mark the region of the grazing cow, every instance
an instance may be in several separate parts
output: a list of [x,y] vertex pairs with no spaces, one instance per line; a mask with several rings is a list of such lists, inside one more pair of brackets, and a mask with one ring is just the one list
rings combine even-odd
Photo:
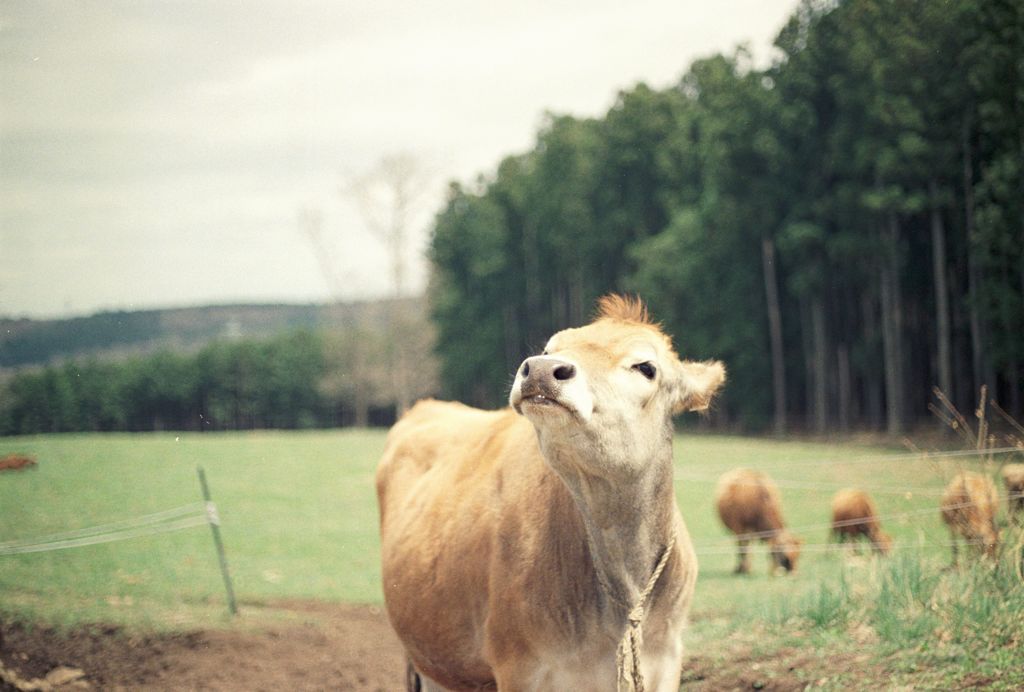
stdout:
[[1001,471],[1001,475],[1007,492],[1007,505],[1008,515],[1011,521],[1024,522],[1024,464],[1020,463],[1004,465]]
[[719,480],[716,491],[716,505],[719,516],[724,525],[737,536],[739,559],[735,572],[742,575],[749,572],[749,545],[752,540],[759,539],[769,543],[773,574],[780,568],[788,572],[795,571],[802,541],[787,530],[782,516],[780,495],[773,481],[764,473],[751,469],[739,468],[726,473]]
[[941,501],[941,515],[951,534],[952,563],[956,564],[958,557],[958,538],[962,537],[970,545],[977,546],[987,557],[995,557],[998,541],[998,534],[995,524],[995,519],[998,503],[998,495],[995,485],[989,477],[970,471],[958,473],[945,488]]
[[381,519],[383,592],[390,620],[426,689],[614,690],[620,682],[666,691],[678,689],[682,655],[682,630],[696,580],[697,564],[688,533],[676,504],[673,477],[673,414],[704,409],[725,378],[722,363],[680,362],[665,334],[649,318],[641,301],[609,295],[600,301],[598,319],[585,327],[564,330],[552,336],[542,354],[524,360],[516,375],[506,410],[483,411],[455,403],[424,401],[415,405],[390,431],[376,477]]
[[870,541],[874,550],[882,556],[891,552],[892,538],[881,529],[875,505],[869,495],[861,490],[848,488],[838,491],[832,501],[832,535],[841,543],[863,536]]
[[0,458],[0,471],[13,470],[22,470],[28,468],[36,467],[37,463],[33,457],[20,454],[12,453]]

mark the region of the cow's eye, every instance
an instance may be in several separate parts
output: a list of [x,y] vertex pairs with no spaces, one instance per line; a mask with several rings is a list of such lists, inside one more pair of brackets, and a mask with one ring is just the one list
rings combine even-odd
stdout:
[[653,380],[656,374],[656,367],[650,362],[642,362],[633,366],[633,369],[638,371],[649,380]]

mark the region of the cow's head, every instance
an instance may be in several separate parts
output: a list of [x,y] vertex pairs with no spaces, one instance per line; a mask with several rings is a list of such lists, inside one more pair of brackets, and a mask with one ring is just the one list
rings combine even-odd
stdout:
[[537,429],[542,445],[593,445],[601,456],[627,465],[648,459],[655,448],[672,439],[671,416],[690,410],[704,410],[725,378],[724,366],[716,361],[699,363],[680,360],[672,348],[671,341],[648,316],[645,306],[638,300],[610,294],[600,300],[597,319],[587,326],[564,330],[551,337],[542,354],[525,359],[518,371],[509,396],[510,405],[529,419]]
[[891,551],[893,543],[893,540],[890,535],[880,529],[876,529],[871,537],[871,540],[874,550],[881,555],[888,555]]
[[798,559],[800,555],[803,540],[783,528],[769,539],[770,549],[770,555],[772,562],[772,572],[774,573],[781,569],[788,573],[796,571]]

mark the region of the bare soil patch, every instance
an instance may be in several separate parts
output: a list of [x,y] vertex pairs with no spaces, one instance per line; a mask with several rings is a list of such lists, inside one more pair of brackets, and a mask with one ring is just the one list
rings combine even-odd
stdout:
[[[5,671],[16,673],[21,680],[41,679],[60,667],[81,671],[82,676],[54,689],[255,691],[260,690],[404,690],[405,659],[401,647],[380,607],[310,601],[291,601],[269,605],[290,615],[288,621],[278,624],[166,634],[131,634],[115,627],[89,626],[67,632],[15,623],[1,623],[0,663]],[[729,652],[717,651],[714,657],[691,651],[683,670],[683,690],[698,692],[725,690],[800,690],[817,686],[834,687],[839,678],[850,676],[865,687],[841,685],[849,689],[868,689],[886,679],[883,672],[866,665],[864,658],[818,654],[794,647],[756,656],[742,646],[733,646]],[[7,692],[16,688],[0,681],[0,690]]]
[[215,629],[176,634],[130,635],[114,627],[91,626],[64,632],[9,623],[3,626],[0,661],[23,679],[41,678],[59,665],[83,670],[85,683],[92,689],[173,690],[376,690],[387,691],[404,689],[404,656],[381,608],[371,606],[303,601],[272,604],[277,608],[293,611],[300,621],[252,629]]
[[729,648],[725,661],[722,656],[708,657],[692,653],[684,663],[681,689],[687,692],[735,692],[753,690],[763,690],[771,692],[787,692],[812,689],[873,690],[885,688],[889,677],[884,671],[868,663],[869,657],[865,655],[830,653],[826,655],[817,651],[785,647],[767,654],[752,655],[739,648]]

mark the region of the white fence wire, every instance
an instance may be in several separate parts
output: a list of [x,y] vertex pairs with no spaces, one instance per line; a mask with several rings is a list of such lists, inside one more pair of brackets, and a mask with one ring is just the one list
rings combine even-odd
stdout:
[[204,471],[201,466],[196,469],[205,501],[189,504],[153,513],[98,525],[41,536],[11,540],[0,542],[0,556],[55,551],[178,531],[205,525],[211,528],[226,592],[229,611],[233,616],[238,613],[226,555],[220,533],[220,519],[215,504],[212,500]]
[[787,469],[805,466],[827,467],[854,464],[886,463],[897,462],[923,462],[948,461],[966,457],[1000,456],[1015,453],[1024,455],[1024,449],[1014,446],[980,450],[920,451],[901,454],[882,453],[844,458],[824,458],[795,461],[782,459],[774,460],[768,460],[762,463],[784,465]]
[[0,543],[0,556],[58,550],[118,541],[150,535],[177,531],[198,526],[207,525],[211,522],[210,507],[205,503],[198,502],[159,512],[89,527],[42,536],[13,540]]
[[[953,510],[973,506],[976,502],[962,502],[903,512],[886,514],[875,518],[879,521],[890,521],[904,519],[909,517],[930,514],[938,515],[943,508]],[[851,526],[866,523],[865,519],[858,518],[836,522],[828,522],[790,527],[786,529],[796,534],[811,533],[815,531],[828,530],[834,527],[840,527]],[[694,545],[698,547],[713,547],[735,541],[737,536],[723,537],[694,541]],[[773,529],[765,531],[746,533],[740,537],[753,540],[769,538],[778,532]],[[1011,493],[1007,496],[1011,499],[1024,498],[1024,493]]]
[[[1019,446],[994,449],[939,452],[919,452],[900,455],[886,454],[870,455],[848,459],[822,459],[801,462],[771,461],[764,463],[783,465],[788,469],[810,466],[827,469],[835,469],[850,464],[861,464],[885,462],[920,462],[959,461],[971,457],[984,457],[990,460],[995,456],[1024,452]],[[740,538],[754,540],[771,538],[778,530],[772,530],[694,540],[694,548],[698,555],[725,554],[735,552],[734,542]],[[945,493],[944,488],[861,484],[856,484],[858,488],[876,493],[900,495],[909,498],[913,496],[938,497]],[[797,490],[834,491],[851,486],[849,481],[820,482],[773,478],[772,482],[778,487]],[[879,521],[898,521],[919,515],[937,514],[943,509],[958,509],[974,506],[974,501],[947,505],[937,504],[933,507],[887,514],[875,518]],[[827,522],[789,527],[785,527],[796,535],[865,523],[864,518],[836,522]],[[956,541],[928,542],[904,542],[892,545],[893,549],[930,548],[944,548],[954,546]],[[717,483],[719,478],[682,471],[674,476],[675,482]],[[803,544],[802,551],[821,552],[836,549],[837,543],[826,542]],[[1024,496],[1023,492],[1006,492],[1007,500],[1017,500]],[[982,543],[978,541],[960,541],[965,544]]]

